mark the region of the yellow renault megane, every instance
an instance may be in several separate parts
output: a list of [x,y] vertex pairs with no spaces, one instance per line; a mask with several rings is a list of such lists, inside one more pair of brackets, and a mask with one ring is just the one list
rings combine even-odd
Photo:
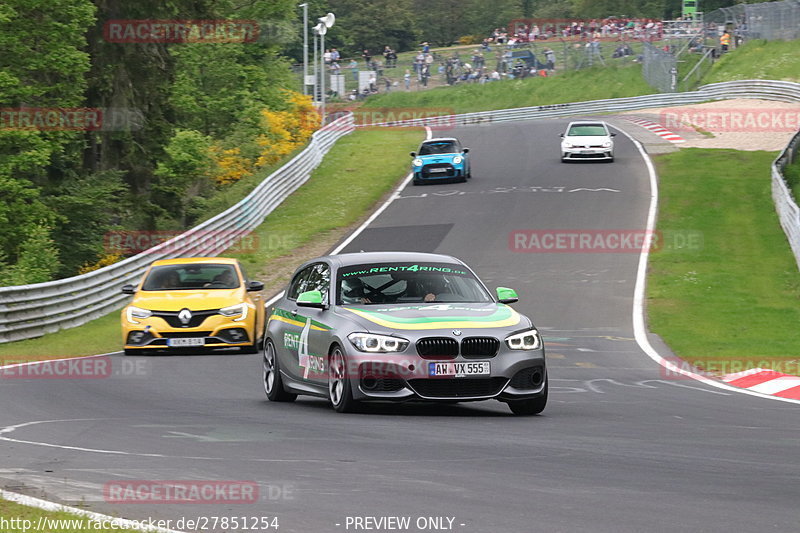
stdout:
[[247,353],[256,353],[261,344],[264,326],[264,311],[260,293],[264,283],[248,280],[239,262],[235,259],[211,257],[207,258],[185,258],[155,261],[148,269],[139,285],[127,285],[122,288],[122,293],[135,295],[132,302],[122,310],[121,317],[124,352],[129,355],[154,350],[169,350],[183,348],[203,349],[237,347]]

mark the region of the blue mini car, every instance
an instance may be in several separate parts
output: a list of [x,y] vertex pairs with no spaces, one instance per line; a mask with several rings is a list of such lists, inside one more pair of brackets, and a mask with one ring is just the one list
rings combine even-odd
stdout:
[[471,168],[469,158],[469,148],[463,148],[458,140],[454,138],[435,138],[422,142],[418,152],[411,152],[413,175],[413,184],[418,185],[425,182],[451,180],[464,182],[471,177]]

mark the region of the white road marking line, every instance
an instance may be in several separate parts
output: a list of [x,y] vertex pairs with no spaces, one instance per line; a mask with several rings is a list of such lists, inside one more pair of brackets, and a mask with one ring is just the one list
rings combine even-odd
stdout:
[[646,227],[646,238],[642,248],[639,260],[632,310],[632,316],[635,340],[645,354],[657,363],[671,372],[680,374],[720,389],[763,398],[800,405],[800,400],[796,400],[778,397],[732,386],[722,382],[691,372],[679,367],[659,354],[655,348],[650,344],[647,334],[644,305],[648,261],[651,236],[653,235],[658,202],[658,190],[657,175],[652,161],[641,143],[619,127],[613,127],[630,139],[637,148],[646,165],[649,177],[651,193],[651,200],[648,212]]

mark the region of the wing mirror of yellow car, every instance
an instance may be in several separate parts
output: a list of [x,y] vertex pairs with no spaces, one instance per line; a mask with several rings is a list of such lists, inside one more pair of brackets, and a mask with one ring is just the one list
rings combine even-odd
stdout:
[[262,291],[264,287],[264,283],[257,281],[249,281],[247,284],[246,290],[249,292],[255,292]]
[[297,305],[300,307],[307,307],[323,309],[327,306],[323,303],[322,293],[318,290],[314,290],[301,293],[297,299]]
[[134,285],[130,284],[126,284],[121,288],[121,292],[124,294],[131,294],[131,295],[136,293],[136,288]]

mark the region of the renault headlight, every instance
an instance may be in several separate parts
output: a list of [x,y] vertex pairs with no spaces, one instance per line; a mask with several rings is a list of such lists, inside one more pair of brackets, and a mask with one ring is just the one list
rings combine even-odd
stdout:
[[126,317],[128,322],[132,324],[139,324],[136,318],[140,319],[144,319],[148,318],[152,316],[152,311],[144,309],[133,306],[128,306],[126,310]]
[[348,338],[355,348],[362,352],[377,353],[403,352],[409,344],[409,340],[397,337],[373,334],[365,333],[351,333]]
[[423,161],[419,158],[417,158],[412,161],[413,165],[418,167],[423,165]]
[[513,350],[534,350],[540,348],[542,344],[541,337],[536,329],[531,329],[526,331],[520,332],[509,336],[505,339],[509,348]]
[[462,163],[463,159],[461,156],[455,156],[453,159],[453,163],[455,164],[459,164]]
[[232,320],[237,322],[245,320],[248,314],[248,307],[245,303],[241,303],[235,305],[220,309],[218,314],[228,317],[239,317]]

